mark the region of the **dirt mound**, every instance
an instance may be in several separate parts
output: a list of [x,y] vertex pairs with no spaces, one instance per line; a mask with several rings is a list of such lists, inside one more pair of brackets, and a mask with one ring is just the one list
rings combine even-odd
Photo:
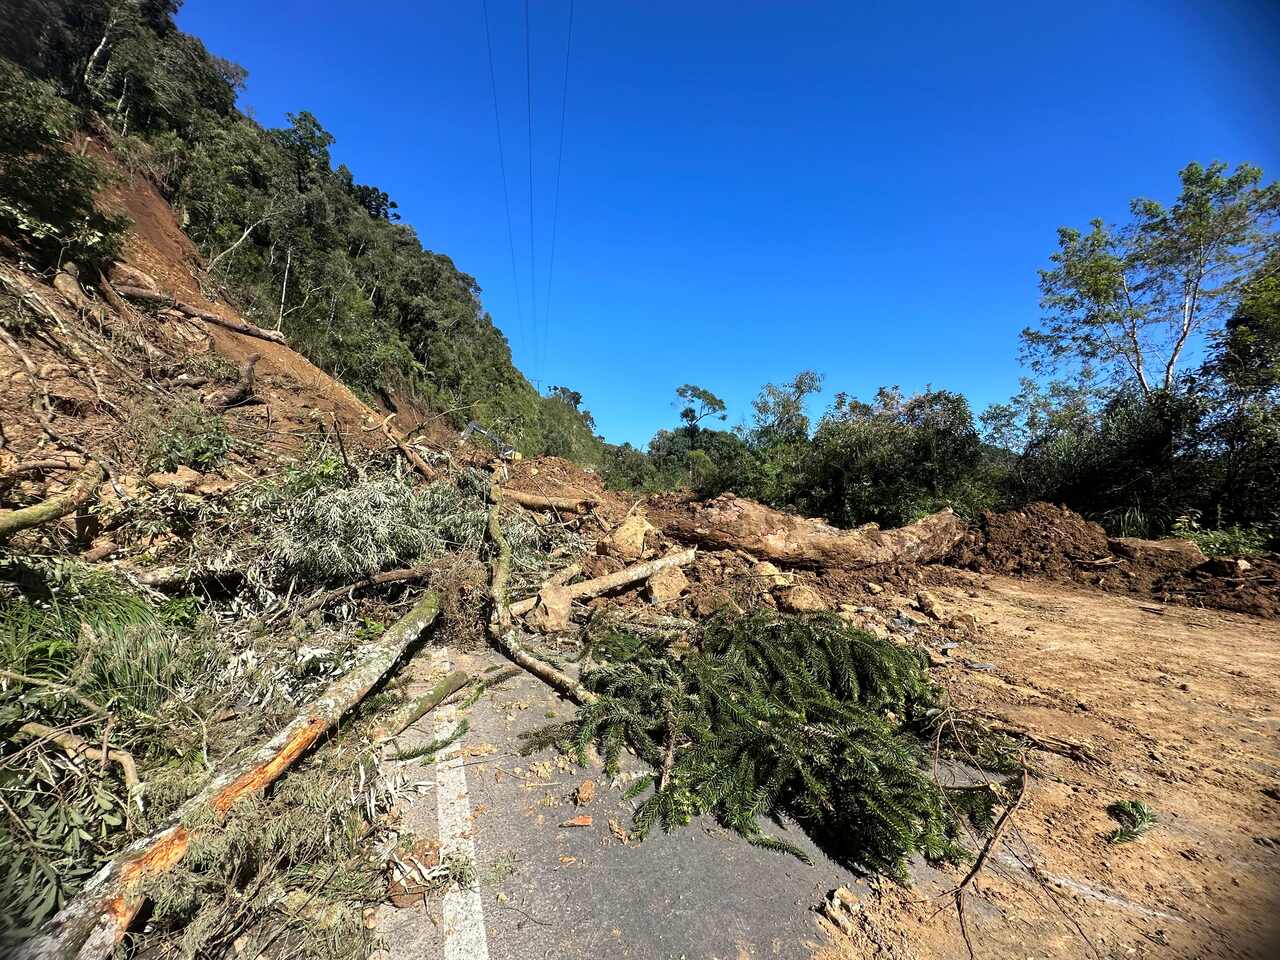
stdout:
[[1018,511],[984,513],[949,559],[950,564],[985,573],[998,573],[1081,582],[1115,593],[1135,594],[1159,601],[1218,608],[1272,618],[1280,616],[1280,561],[1266,557],[1243,562],[1206,558],[1195,544],[1184,539],[1146,540],[1134,538],[1108,538],[1103,528],[1066,508],[1038,501]]
[[557,457],[539,457],[512,463],[509,468],[509,479],[502,486],[517,491],[545,496],[568,497],[601,500],[605,498],[605,489],[598,475],[568,460]]
[[1087,520],[1069,509],[1043,502],[1035,502],[1020,510],[1003,513],[984,512],[974,527],[957,548],[951,559],[954,564],[977,571],[1057,578],[1073,578],[1081,563],[1110,557],[1107,535],[1101,526]]

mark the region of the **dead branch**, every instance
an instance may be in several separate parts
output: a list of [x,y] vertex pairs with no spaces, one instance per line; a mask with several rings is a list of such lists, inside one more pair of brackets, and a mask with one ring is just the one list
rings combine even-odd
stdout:
[[498,650],[519,666],[540,679],[562,695],[579,704],[593,703],[597,698],[579,683],[560,671],[530,654],[518,640],[515,630],[511,628],[511,610],[507,601],[507,586],[510,574],[511,547],[501,530],[499,519],[500,501],[492,496],[488,517],[487,533],[498,552],[492,564],[490,590],[492,609],[488,624],[488,630],[491,642]]
[[453,671],[445,677],[427,693],[417,698],[388,721],[375,735],[376,739],[382,740],[391,739],[398,736],[449,697],[470,683],[472,678],[463,671]]
[[313,746],[400,663],[408,647],[436,620],[440,608],[439,595],[430,593],[387,631],[361,664],[328,687],[320,697],[300,713],[276,735],[251,752],[239,754],[197,794],[181,806],[166,827],[130,845],[96,874],[86,887],[17,952],[20,960],[105,960],[121,940],[144,903],[136,889],[144,878],[170,869],[182,859],[192,841],[192,831],[184,824],[203,817],[223,818],[239,800],[263,792]]
[[589,497],[563,497],[545,496],[499,487],[498,492],[500,497],[530,509],[541,510],[550,509],[575,513],[586,512],[599,501]]
[[243,334],[287,346],[287,340],[282,332],[264,329],[245,321],[228,319],[214,313],[203,310],[158,292],[139,287],[121,285],[116,288],[120,296],[147,304],[155,308],[170,308],[175,309],[187,316]]
[[349,585],[326,592],[303,603],[298,610],[298,616],[304,616],[337,600],[351,595],[355,590],[390,583],[421,579],[429,576],[432,571],[431,566],[414,566],[380,573],[363,579]]
[[141,783],[133,757],[127,751],[111,748],[104,750],[94,747],[82,738],[68,731],[58,730],[35,721],[25,723],[19,728],[19,732],[31,737],[50,741],[58,745],[74,760],[82,757],[100,761],[108,760],[117,764],[121,769],[129,795],[133,797],[140,788]]
[[390,421],[395,414],[391,414],[382,421],[381,429],[384,434],[397,448],[414,469],[429,482],[438,480],[438,473],[431,467],[390,428]]
[[254,398],[255,382],[255,365],[261,358],[260,354],[254,353],[246,357],[239,369],[240,378],[236,384],[208,396],[204,402],[212,410],[221,411],[247,403]]
[[613,574],[566,586],[558,586],[551,582],[544,586],[538,596],[527,598],[510,605],[509,609],[512,615],[524,615],[535,607],[543,591],[557,590],[570,600],[595,597],[630,584],[645,580],[661,570],[673,566],[683,566],[693,561],[697,550],[691,548],[681,552],[626,568]]
[[15,533],[60,518],[73,512],[83,505],[93,496],[106,474],[102,465],[95,461],[89,461],[70,485],[63,491],[37,504],[15,510],[0,510],[0,543]]
[[955,904],[963,938],[971,960],[975,956],[971,940],[967,928],[964,911],[964,894],[967,888],[978,876],[998,841],[1006,825],[1025,797],[1028,777],[1025,765],[1021,772],[1020,784],[1016,794],[998,818],[990,835],[969,871],[954,891]]

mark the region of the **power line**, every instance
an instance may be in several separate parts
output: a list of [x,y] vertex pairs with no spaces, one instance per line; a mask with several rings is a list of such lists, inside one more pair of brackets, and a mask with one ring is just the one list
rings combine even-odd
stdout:
[[[521,328],[525,328],[519,287],[517,263],[514,246],[514,234],[502,134],[493,54],[487,5],[487,0],[483,0],[482,11],[484,19],[492,97],[505,208],[508,231],[509,247],[518,321]],[[536,310],[534,320],[534,334],[536,340]]]
[[526,67],[526,89],[528,136],[529,233],[531,287],[530,291],[535,343],[535,371],[540,372],[541,362],[541,341],[538,331],[538,314],[536,296],[536,262],[534,184],[533,173],[533,123],[530,36],[530,7],[529,0],[524,1],[524,11]]
[[562,94],[562,102],[558,156],[557,157],[547,287],[545,318],[544,327],[550,340],[552,291],[555,261],[561,176],[564,147],[570,60],[571,56],[574,14],[574,0],[570,0]]

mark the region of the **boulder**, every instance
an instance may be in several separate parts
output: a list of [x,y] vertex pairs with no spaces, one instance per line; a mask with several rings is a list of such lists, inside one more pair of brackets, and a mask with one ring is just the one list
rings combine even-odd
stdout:
[[922,590],[917,593],[916,599],[919,610],[934,619],[941,619],[941,608],[939,602],[935,596],[926,590]]
[[175,490],[179,492],[192,492],[204,479],[204,475],[185,465],[179,465],[176,470],[171,473],[159,472],[148,475],[145,481],[152,487],[159,490]]
[[775,594],[780,609],[789,612],[797,613],[825,611],[830,609],[830,605],[820,593],[812,587],[802,584],[780,588]]
[[603,553],[629,561],[637,560],[643,555],[646,534],[654,528],[642,514],[631,514],[600,544]]
[[762,581],[769,587],[780,587],[791,586],[795,577],[791,574],[786,574],[781,572],[776,565],[768,561],[761,561],[753,565],[752,570],[753,576]]
[[546,633],[563,632],[569,628],[572,602],[567,592],[563,587],[545,587],[539,592],[536,604],[525,618],[526,624],[533,629]]
[[644,593],[652,603],[662,603],[678,599],[689,587],[689,580],[681,569],[673,566],[664,568],[648,579]]

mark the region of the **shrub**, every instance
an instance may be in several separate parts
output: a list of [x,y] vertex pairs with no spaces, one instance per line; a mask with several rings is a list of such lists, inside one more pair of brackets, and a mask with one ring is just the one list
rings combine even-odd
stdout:
[[230,450],[232,440],[221,417],[206,411],[195,403],[177,406],[170,414],[144,416],[142,458],[148,470],[172,471],[183,465],[205,471],[216,467]]

